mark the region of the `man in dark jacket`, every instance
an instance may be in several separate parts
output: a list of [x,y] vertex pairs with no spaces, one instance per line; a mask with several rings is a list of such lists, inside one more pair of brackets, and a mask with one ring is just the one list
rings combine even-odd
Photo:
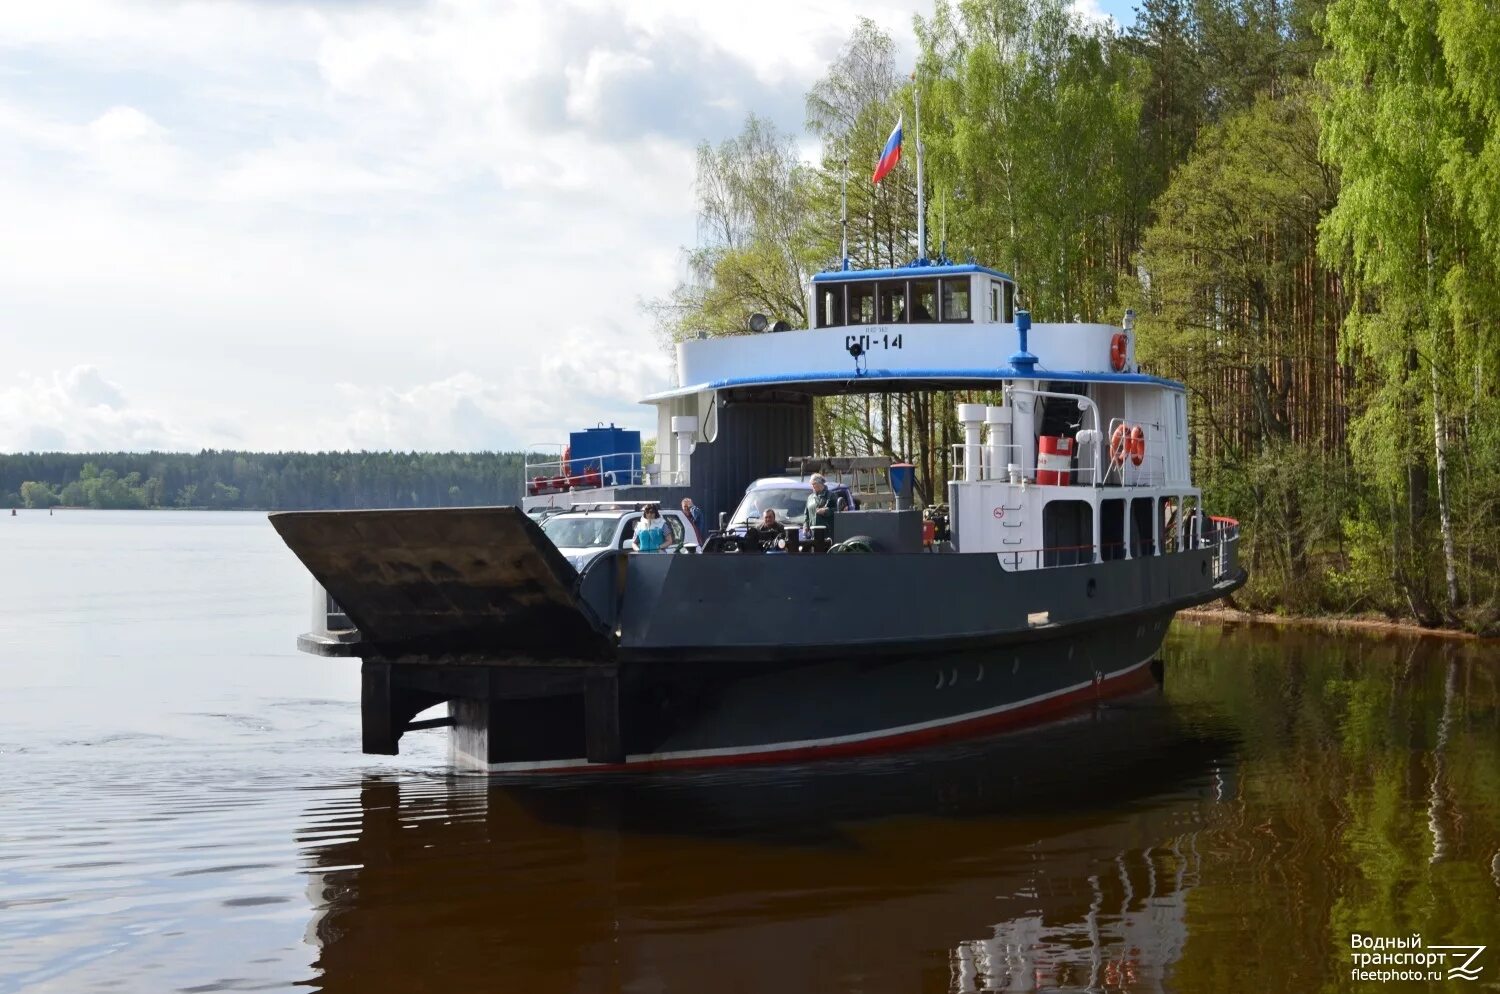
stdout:
[[708,532],[705,516],[703,510],[695,505],[692,499],[684,497],[681,502],[681,509],[683,513],[692,523],[697,533],[698,542],[702,543]]
[[814,474],[810,479],[812,491],[807,500],[805,525],[811,538],[832,540],[834,519],[838,509],[838,498],[827,488],[825,478],[820,474]]

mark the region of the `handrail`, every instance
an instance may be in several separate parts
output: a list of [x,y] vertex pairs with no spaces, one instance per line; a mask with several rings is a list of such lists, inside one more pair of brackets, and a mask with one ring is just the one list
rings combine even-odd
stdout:
[[[528,452],[522,468],[527,496],[610,486],[625,486],[647,482],[643,456],[637,449],[629,451],[584,457],[563,458],[560,452],[557,459],[532,462]],[[621,460],[628,463],[628,469],[605,469],[606,465],[618,466]]]
[[[1004,389],[1006,395],[1024,394],[1029,396],[1056,398],[1075,402],[1080,411],[1089,411],[1093,421],[1093,429],[1097,435],[1099,428],[1099,409],[1096,402],[1085,395],[1039,390],[1017,386],[1013,383],[1008,383]],[[1101,480],[1099,467],[1100,449],[1095,449],[1094,456],[1095,466],[1091,468],[1091,480]],[[1106,443],[1108,439],[1100,437],[1100,448]]]
[[[970,447],[967,442],[950,443],[949,447],[952,452],[953,479],[949,483],[961,483],[966,482],[964,451]],[[1095,469],[1085,466],[1068,469],[1069,477],[1078,477],[1077,485],[1087,485],[1094,477]],[[981,472],[980,481],[992,481],[1007,482],[1009,478],[1005,468],[991,466],[991,476],[985,477]],[[978,446],[981,451],[996,449],[1006,450],[1014,456],[1021,447],[1021,443],[1014,442],[1003,445],[993,445],[988,443]],[[1017,465],[1022,480],[1031,483],[1036,483],[1037,466],[1028,471],[1020,468],[1020,464],[1007,462],[1007,465]],[[1090,477],[1087,481],[1080,479],[1086,474]],[[981,453],[981,467],[983,458]],[[1070,479],[1070,486],[1074,482]]]
[[[1151,453],[1147,452],[1141,465],[1134,464],[1127,455],[1125,460],[1118,464],[1108,460],[1101,481],[1108,486],[1111,469],[1118,468],[1119,486],[1167,486],[1166,457],[1165,453]],[[1101,453],[1107,452],[1111,439],[1117,427],[1135,428],[1139,426],[1146,435],[1147,423],[1138,421],[1131,421],[1124,418],[1111,418],[1108,431],[1101,437],[1100,446]],[[1137,480],[1133,482],[1127,482],[1125,468],[1128,462],[1136,472]],[[1145,476],[1144,482],[1139,478]]]
[[[1097,561],[1114,561],[1102,559],[1104,550],[1126,549],[1130,543],[1124,540],[1103,543],[1044,547],[1039,549],[1007,550],[995,552],[1003,567],[1008,565],[1011,570],[1061,568],[1091,564]],[[1176,546],[1131,557],[1137,559],[1180,554],[1188,551],[1209,549],[1214,550],[1213,572],[1216,583],[1228,575],[1235,560],[1233,549],[1239,539],[1239,523],[1230,519],[1222,519],[1232,523],[1204,533],[1198,545],[1180,549]],[[1068,553],[1074,553],[1072,562],[1045,562],[1044,557],[1049,555],[1063,557]],[[1030,566],[1025,565],[1025,557],[1029,557]],[[1077,554],[1087,552],[1087,556]]]

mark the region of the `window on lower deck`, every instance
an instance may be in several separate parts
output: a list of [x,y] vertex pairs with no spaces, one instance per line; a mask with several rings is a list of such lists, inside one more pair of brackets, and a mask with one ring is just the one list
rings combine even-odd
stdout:
[[1122,499],[1108,499],[1102,501],[1100,507],[1100,558],[1106,561],[1124,559],[1126,555],[1126,501]]
[[1153,522],[1153,512],[1154,500],[1149,497],[1131,499],[1130,504],[1129,537],[1131,558],[1137,558],[1156,554],[1155,533]]
[[1093,508],[1089,502],[1076,500],[1055,500],[1047,502],[1043,510],[1043,567],[1091,564],[1094,558],[1093,522]]
[[1175,498],[1167,497],[1160,500],[1161,551],[1166,552],[1173,552],[1178,551],[1181,533],[1179,501]]

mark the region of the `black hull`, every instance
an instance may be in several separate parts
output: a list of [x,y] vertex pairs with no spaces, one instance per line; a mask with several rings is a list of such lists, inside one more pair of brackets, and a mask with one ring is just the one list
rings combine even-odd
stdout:
[[360,629],[357,642],[313,634],[303,639],[308,651],[364,657],[364,751],[392,754],[417,713],[448,701],[456,762],[468,768],[495,770],[623,769],[779,761],[879,751],[1036,720],[1141,686],[1175,610],[1224,596],[1244,582],[1230,541],[1162,556],[1012,572],[993,554],[657,556],[605,554],[579,576],[516,508],[406,512],[340,512],[272,516],[279,532]]
[[1011,727],[1031,725],[1152,684],[1151,668],[1172,615],[1167,611],[1058,638],[910,656],[846,654],[843,658],[811,662],[700,665],[688,662],[621,664],[620,722],[625,754],[621,763],[589,764],[585,699],[582,695],[492,702],[486,709],[463,703],[450,705],[457,726],[453,741],[455,763],[463,768],[501,772],[698,767],[793,761],[884,752]]

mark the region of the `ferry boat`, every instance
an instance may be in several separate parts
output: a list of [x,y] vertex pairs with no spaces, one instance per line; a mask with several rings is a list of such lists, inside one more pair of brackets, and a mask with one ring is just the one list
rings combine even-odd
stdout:
[[[685,341],[676,346],[676,385],[643,401],[654,410],[658,461],[648,468],[636,451],[603,451],[618,435],[529,470],[522,507],[279,513],[270,520],[319,583],[312,630],[298,640],[305,652],[362,657],[363,748],[394,755],[406,730],[449,725],[455,765],[477,770],[620,770],[794,760],[886,750],[1030,721],[1149,684],[1152,665],[1175,611],[1223,597],[1244,583],[1235,521],[1207,515],[1190,474],[1186,389],[1136,366],[1134,324],[1032,323],[1008,274],[979,265],[920,260],[899,269],[836,269],[812,277],[809,302],[812,328],[784,331],[762,319],[743,334]],[[947,528],[927,528],[898,466],[893,499],[836,514],[833,542],[863,535],[865,554],[826,554],[815,544],[794,554],[746,554],[737,544],[705,542],[701,553],[662,555],[611,549],[575,571],[525,508],[656,503],[666,508],[689,496],[715,521],[759,479],[782,475],[813,452],[817,397],[936,390],[993,400],[955,405],[962,432],[946,485]],[[447,715],[418,720],[419,713],[446,703]]]

